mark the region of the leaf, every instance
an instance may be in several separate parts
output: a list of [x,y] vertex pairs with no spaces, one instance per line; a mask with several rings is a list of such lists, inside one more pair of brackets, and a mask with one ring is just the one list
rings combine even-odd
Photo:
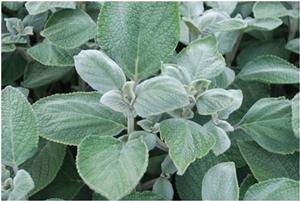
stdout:
[[252,172],[255,177],[258,181],[262,181],[273,178],[281,177],[285,177],[297,180],[299,180],[299,165],[298,167],[299,159],[299,154],[295,153],[292,155],[285,155],[275,154],[267,151],[262,148],[254,142],[239,142],[238,145],[241,152]]
[[61,48],[53,45],[46,39],[44,41],[28,49],[27,52],[34,59],[40,63],[47,66],[74,66],[74,62],[73,57],[77,52],[75,49],[67,50]]
[[123,142],[110,136],[103,137],[95,136],[88,136],[79,144],[77,159],[77,167],[79,174],[81,177],[89,187],[109,199],[115,200],[120,199],[131,192],[138,183],[145,172],[148,164],[148,153],[147,146],[141,140],[132,140],[127,142]]
[[24,2],[2,2],[2,6],[3,5],[9,9],[15,11],[20,9],[24,4]]
[[219,75],[213,79],[212,80],[212,84],[210,85],[215,86],[212,88],[226,88],[234,81],[235,77],[235,72],[231,69],[227,67],[225,67],[224,71]]
[[189,100],[187,92],[185,90],[183,85],[178,81],[173,78],[165,76],[159,76],[157,77],[151,78],[143,82],[137,86],[135,91],[136,93],[136,99],[133,106],[139,116],[143,117],[147,117],[160,114],[162,113],[171,111],[180,108],[189,104]]
[[8,197],[7,201],[8,200],[24,200],[29,192],[34,188],[34,183],[30,175],[24,170],[22,169],[17,171],[16,175],[13,180],[13,189]]
[[244,199],[245,200],[298,200],[299,196],[299,181],[291,180],[293,179],[283,178],[275,178],[277,179],[272,179],[252,185],[246,193]]
[[200,159],[198,159],[190,165],[184,175],[180,176],[176,175],[176,188],[181,199],[186,200],[201,200],[202,179],[209,168],[221,162],[227,161],[226,160],[226,158],[222,155],[221,155],[217,157],[211,152],[207,154],[207,155]]
[[123,115],[112,110],[102,105],[99,101],[101,96],[95,92],[76,92],[78,93],[62,94],[58,94],[41,99],[34,104],[33,107],[37,116],[40,130],[40,136],[49,140],[60,143],[71,145],[78,145],[82,139],[88,135],[96,135],[100,136],[111,135],[116,135],[126,128],[125,125],[125,119]]
[[225,68],[225,61],[222,55],[218,51],[218,45],[217,40],[212,36],[207,37],[196,40],[191,43],[177,55],[177,63],[186,69],[189,73],[192,76],[193,80],[198,79],[209,79],[213,78],[217,76],[223,72]]
[[42,13],[48,10],[51,10],[55,8],[64,8],[75,9],[76,7],[76,3],[71,1],[67,2],[46,2],[42,1],[40,2],[26,2],[25,6],[30,15],[36,15],[40,13]]
[[39,147],[37,152],[35,156],[24,163],[22,166],[31,176],[34,182],[35,186],[30,193],[32,195],[46,187],[49,184],[53,181],[57,174],[63,162],[65,154],[66,146],[48,141],[42,140],[44,141],[40,141]]
[[13,44],[3,44],[2,42],[2,46],[1,51],[3,53],[7,53],[14,52],[16,50],[16,46]]
[[44,12],[36,15],[28,15],[23,18],[24,27],[25,26],[31,26],[33,27],[33,31],[37,33],[41,31],[43,28],[47,20],[48,16],[48,12]]
[[140,80],[156,73],[159,69],[162,61],[172,54],[176,46],[179,39],[179,11],[177,2],[123,2],[105,2],[101,9],[101,10],[98,20],[98,30],[97,39],[102,49],[118,63],[128,77],[133,80]]
[[206,6],[207,4],[208,6],[221,11],[225,11],[226,13],[231,14],[234,10],[236,7],[238,3],[237,1],[223,2],[222,1],[216,2],[210,1],[212,2],[206,2]]
[[209,115],[214,114],[220,111],[224,110],[233,104],[234,100],[234,97],[233,97],[231,92],[225,90],[220,88],[214,88],[216,89],[211,89],[206,91],[197,98],[197,100],[196,104],[198,113],[202,115]]
[[161,169],[162,173],[173,174],[177,171],[177,169],[174,164],[172,160],[169,155],[167,155],[161,164]]
[[205,175],[204,176],[202,183],[202,199],[205,200],[238,200],[239,196],[239,188],[236,173],[235,164],[232,162],[224,162],[216,165],[209,169]]
[[227,92],[231,94],[233,98],[233,101],[231,105],[227,108],[226,109],[219,112],[218,113],[218,118],[223,119],[228,119],[230,114],[237,110],[241,107],[243,100],[243,95],[242,90],[234,90],[230,89],[232,90],[227,90]]
[[195,17],[201,15],[204,11],[204,7],[203,2],[180,2],[180,13],[182,16],[190,18]]
[[285,47],[287,47],[285,48],[297,54],[300,54],[300,49],[299,51],[300,47],[299,48],[300,39],[298,38],[294,38],[296,39],[293,39],[289,41],[288,42]]
[[219,32],[234,31],[243,29],[247,28],[248,24],[244,20],[237,18],[228,18],[230,19],[225,19],[220,21],[213,24],[211,24],[207,27],[205,32],[206,34],[210,33]]
[[244,66],[241,71],[238,75],[239,78],[246,81],[257,81],[267,83],[278,84],[282,84],[299,83],[299,78],[300,72],[298,68],[292,64],[278,57],[270,55],[265,55],[257,58],[251,61]]
[[241,200],[243,199],[246,192],[249,188],[251,186],[256,183],[257,183],[256,179],[253,176],[253,175],[248,174],[243,180],[240,186],[239,195],[239,199]]
[[252,30],[270,31],[278,27],[282,24],[282,20],[281,20],[277,18],[267,17],[269,18],[257,18],[253,19],[251,18],[247,18],[245,19],[248,24],[248,31],[251,30]]
[[174,191],[172,185],[168,179],[161,177],[159,177],[155,182],[153,185],[153,192],[168,200],[172,200],[174,195]]
[[256,18],[277,17],[291,16],[292,17],[298,17],[297,12],[295,13],[291,10],[286,9],[282,3],[280,2],[256,2],[253,7],[253,13],[255,17]]
[[[153,200],[165,200],[164,198],[159,195],[156,194],[151,191],[144,191],[142,192],[133,192],[126,196],[121,199],[122,200]],[[93,200],[107,200],[104,197],[97,193],[93,193]]]
[[2,86],[6,85],[11,84],[19,78],[21,77],[24,71],[25,65],[26,67],[26,61],[17,51],[12,53],[7,55],[8,56],[3,55],[2,58],[2,70],[1,68],[2,76],[2,83],[1,81]]
[[50,42],[59,47],[67,49],[74,48],[78,47],[94,37],[95,37],[96,33],[96,25],[94,21],[90,18],[88,14],[78,9],[64,9],[53,14],[48,20],[43,31],[42,30],[41,35],[47,38]]
[[72,73],[72,67],[53,67],[41,65],[41,64],[37,62],[27,63],[24,73],[24,77],[22,83],[21,81],[21,85],[27,88],[35,88],[49,84],[58,80],[68,73]]
[[1,147],[2,155],[2,163],[9,166],[14,167],[19,165],[32,156],[33,152],[37,148],[38,140],[38,133],[37,129],[36,118],[33,111],[31,106],[22,93],[17,89],[9,86],[2,90],[2,104],[1,102],[2,110],[2,149]]
[[117,89],[121,89],[126,82],[126,78],[122,70],[115,62],[102,52],[97,50],[82,50],[78,55],[74,57],[75,63],[75,68],[77,72],[83,80],[87,82],[92,88],[102,93],[112,90]]
[[101,103],[106,106],[114,110],[115,111],[124,113],[126,115],[130,113],[130,105],[124,100],[122,92],[119,90],[111,90],[102,95],[102,96],[100,100]]
[[298,140],[294,135],[292,128],[291,119],[291,109],[290,102],[282,98],[263,98],[256,102],[243,117],[238,126],[249,135],[262,147],[267,150],[274,153],[283,154],[289,154],[293,153],[299,149]]
[[4,35],[3,33],[1,37],[2,39],[2,44],[26,44],[27,42],[25,38],[21,36],[17,35],[13,35],[10,33],[4,33]]
[[128,138],[130,140],[140,139],[146,144],[149,151],[154,149],[156,145],[156,141],[157,137],[153,134],[148,132],[142,131],[135,131],[131,133],[130,134]]
[[300,114],[299,115],[300,111],[299,113],[300,107],[300,93],[298,92],[294,97],[292,100],[292,125],[294,133],[297,138],[300,138],[300,131],[299,126],[300,122],[299,118]]
[[211,150],[215,143],[214,137],[206,131],[203,127],[196,123],[188,120],[180,119],[169,119],[160,123],[160,131],[161,137],[165,142],[169,148],[169,154],[174,164],[178,170],[177,174],[182,176],[190,164],[196,160],[197,158],[201,158],[207,154]]

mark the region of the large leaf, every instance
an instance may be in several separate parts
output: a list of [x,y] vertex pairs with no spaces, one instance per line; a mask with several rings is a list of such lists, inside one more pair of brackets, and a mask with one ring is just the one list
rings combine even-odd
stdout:
[[299,126],[300,122],[300,93],[298,92],[294,97],[292,100],[292,125],[294,133],[296,137],[300,138],[300,128],[299,130],[300,124]]
[[180,108],[189,104],[189,99],[186,91],[181,83],[177,80],[173,78],[165,76],[159,76],[154,78],[149,79],[143,82],[136,87],[136,99],[134,105],[137,114],[142,117],[146,117],[160,114],[166,112],[172,111],[176,109]]
[[205,175],[204,176],[202,183],[202,199],[205,200],[238,200],[239,196],[239,189],[236,172],[235,164],[232,162],[224,162],[216,165],[209,169]]
[[217,76],[223,72],[225,68],[225,61],[222,55],[218,51],[218,45],[217,40],[212,35],[208,37],[202,38],[194,41],[186,48],[180,52],[177,58],[177,63],[183,67],[186,68],[190,75],[192,76],[193,80],[198,79],[208,79],[213,78]]
[[101,10],[98,21],[98,41],[102,49],[110,55],[121,67],[129,78],[136,80],[142,79],[147,77],[159,70],[162,59],[163,61],[168,56],[172,54],[179,39],[179,13],[178,4],[175,2],[106,2],[101,8]]
[[264,55],[266,56],[261,56],[251,61],[244,66],[241,71],[238,75],[239,78],[246,81],[257,81],[266,83],[281,84],[295,83],[299,83],[299,78],[300,72],[298,68],[292,64],[278,57],[269,55]]
[[28,1],[30,2],[26,2],[25,6],[30,15],[36,15],[40,13],[42,13],[48,10],[51,10],[55,8],[64,8],[75,9],[76,7],[76,3],[71,1],[67,2],[54,2],[36,1]]
[[206,172],[213,166],[219,163],[226,161],[226,158],[222,155],[221,155],[217,157],[211,152],[202,158],[197,160],[190,165],[183,176],[176,175],[176,188],[181,199],[186,200],[201,200],[201,198],[202,180]]
[[281,154],[285,154],[292,153],[299,149],[298,139],[294,135],[292,128],[291,117],[291,106],[289,101],[282,98],[263,98],[256,102],[249,110],[245,115],[239,124],[239,127],[243,130],[249,135],[261,146],[268,151]]
[[285,155],[275,154],[267,151],[262,148],[254,142],[239,142],[238,145],[241,152],[256,179],[259,181],[263,181],[268,179],[280,177],[285,177],[297,180],[299,180],[299,154],[295,153],[292,155]]
[[40,142],[38,150],[35,156],[29,160],[25,162],[22,166],[31,176],[34,182],[35,186],[33,190],[29,193],[32,195],[46,187],[56,176],[63,162],[65,155],[66,146],[52,142],[44,140],[40,141]]
[[121,89],[125,82],[126,82],[126,78],[122,70],[115,62],[102,52],[97,50],[82,50],[78,55],[74,57],[75,63],[75,67],[77,72],[83,80],[87,82],[93,89],[97,90],[102,93],[112,90],[117,89]]
[[42,64],[49,66],[74,66],[74,61],[73,57],[76,53],[78,51],[74,49],[66,50],[61,48],[53,45],[47,40],[44,40],[44,41],[28,49],[27,52],[29,55]]
[[294,17],[299,17],[298,11],[296,10],[289,10],[280,2],[256,2],[253,7],[253,13],[256,18],[259,18],[274,17],[272,18],[279,17],[289,16]]
[[130,193],[135,187],[145,172],[148,164],[148,150],[146,145],[140,140],[129,140],[128,142],[124,142],[109,136],[104,137],[94,136],[88,136],[79,144],[77,159],[77,168],[81,177],[89,187],[109,199],[113,199],[114,200],[119,199]]
[[75,93],[55,95],[41,99],[34,104],[33,107],[37,116],[40,130],[40,136],[52,141],[70,145],[78,145],[83,138],[88,135],[96,135],[100,136],[109,135],[116,135],[126,128],[125,125],[125,119],[121,113],[115,112],[107,107],[103,106],[99,101],[101,96],[95,92],[78,92],[80,93]]
[[53,14],[49,19],[46,24],[44,29],[41,33],[41,35],[47,38],[50,42],[59,47],[68,49],[70,48],[74,48],[78,47],[92,38],[96,36],[96,25],[94,21],[90,18],[88,14],[78,9],[72,10],[74,9],[64,9]]
[[37,62],[32,62],[27,64],[26,69],[25,67],[23,82],[22,80],[21,85],[27,88],[34,88],[46,85],[50,83],[54,82],[58,80],[68,73],[72,73],[72,67],[61,67],[45,66]]
[[188,120],[180,119],[169,119],[160,123],[160,128],[161,136],[169,148],[169,154],[174,164],[178,170],[177,174],[180,175],[184,174],[189,165],[193,162],[198,158],[201,158],[207,154],[211,150],[215,143],[214,137],[203,128],[203,127],[196,123]]
[[2,110],[2,150],[2,163],[10,166],[15,167],[21,164],[30,157],[31,157],[38,145],[38,138],[37,121],[33,110],[31,106],[24,95],[18,89],[8,86],[2,92],[2,104],[1,102]]
[[18,170],[13,180],[13,189],[10,193],[7,200],[9,201],[14,200],[22,200],[26,199],[27,194],[34,188],[34,183],[29,173],[22,169],[20,170]]
[[291,180],[293,179],[283,178],[275,178],[277,179],[272,179],[252,185],[246,193],[244,199],[245,200],[299,200],[299,181]]

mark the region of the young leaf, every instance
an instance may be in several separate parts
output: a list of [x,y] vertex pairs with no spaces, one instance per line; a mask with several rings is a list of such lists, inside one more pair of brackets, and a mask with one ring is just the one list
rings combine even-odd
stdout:
[[141,139],[147,146],[149,151],[155,148],[156,144],[157,135],[156,137],[154,134],[143,131],[135,131],[131,133],[130,134],[128,138],[130,140]]
[[119,90],[111,90],[102,95],[102,96],[100,100],[101,103],[106,106],[114,110],[115,111],[124,113],[126,116],[130,111],[130,105],[127,103],[126,103],[124,99],[121,91]]
[[300,138],[300,128],[299,130],[300,124],[299,126],[300,122],[300,110],[299,112],[300,108],[300,93],[298,92],[294,97],[292,100],[292,125],[294,133],[296,137]]
[[50,42],[59,47],[67,49],[74,48],[78,47],[83,44],[96,35],[96,25],[94,21],[90,18],[88,14],[78,9],[72,10],[74,9],[64,9],[53,14],[49,19],[46,24],[44,29],[41,33],[41,35],[47,38]]
[[294,135],[292,128],[291,117],[291,106],[289,101],[282,98],[263,98],[256,102],[249,110],[244,116],[239,124],[241,129],[245,131],[249,135],[262,147],[267,150],[274,153],[283,154],[289,154],[299,150],[299,141]]
[[192,76],[193,80],[198,79],[210,79],[216,77],[224,71],[226,65],[223,57],[218,51],[218,44],[216,38],[212,36],[202,38],[194,41],[186,48],[179,53],[177,57],[177,63],[186,69],[189,73]]
[[273,179],[270,179],[266,181],[262,182],[252,185],[246,193],[244,197],[244,200],[298,200],[299,198],[299,181],[291,180],[293,179],[283,178],[277,178]]
[[279,84],[299,83],[299,80],[300,72],[298,68],[292,64],[278,57],[269,55],[264,55],[266,56],[261,56],[251,61],[244,66],[241,71],[238,75],[239,78],[246,81],[257,81],[266,83]]
[[219,112],[218,113],[218,118],[223,119],[228,119],[230,114],[232,113],[241,107],[243,100],[243,94],[241,90],[227,90],[232,96],[234,100],[233,101],[231,105],[227,108],[226,109]]
[[79,145],[77,159],[77,168],[81,177],[89,187],[109,199],[115,200],[120,199],[131,192],[138,183],[145,172],[148,164],[148,149],[144,142],[140,140],[131,140],[126,143],[112,137],[87,136]]
[[79,50],[73,49],[66,50],[59,47],[52,45],[46,38],[44,41],[32,47],[27,50],[27,53],[37,61],[42,64],[46,65],[47,66],[74,66],[74,62],[73,57],[78,51]]
[[172,185],[169,180],[165,178],[159,177],[155,182],[153,185],[153,192],[167,199],[168,200],[172,200],[174,195],[174,191]]
[[65,154],[66,146],[52,142],[44,140],[40,141],[39,147],[35,156],[29,160],[22,164],[22,168],[26,170],[31,176],[34,182],[35,186],[30,193],[32,195],[46,187],[47,185],[53,181],[57,174],[63,162]]
[[226,109],[234,103],[234,98],[231,92],[228,91],[223,89],[215,88],[217,89],[211,89],[206,91],[197,98],[197,100],[196,104],[198,113],[202,115],[210,115]]
[[34,188],[34,183],[29,173],[22,169],[20,170],[18,170],[13,180],[13,189],[10,193],[7,200],[9,201],[14,200],[24,200],[29,192]]
[[236,172],[235,164],[232,162],[223,162],[210,168],[204,176],[202,183],[202,199],[205,200],[238,200],[239,196],[239,188],[237,179]]
[[139,80],[147,77],[153,74],[159,70],[162,60],[173,53],[179,39],[179,14],[177,2],[121,2],[107,2],[101,7],[101,11],[98,20],[98,41],[102,49],[110,55],[121,67],[129,78],[133,80]]
[[34,103],[33,107],[37,116],[40,130],[40,136],[52,141],[70,145],[78,145],[83,138],[88,135],[99,135],[103,136],[108,135],[116,135],[126,128],[125,124],[125,119],[123,115],[112,110],[102,105],[99,101],[101,97],[97,92],[80,92],[76,93],[64,94],[49,96]]
[[35,115],[31,106],[24,95],[17,89],[9,86],[2,90],[2,128],[2,163],[9,166],[15,167],[21,164],[30,157],[31,157],[38,145],[38,136],[37,123]]
[[196,123],[188,120],[180,119],[169,119],[160,123],[160,128],[161,136],[169,148],[169,154],[174,164],[178,170],[177,174],[180,175],[184,174],[189,165],[193,162],[198,158],[201,158],[207,154],[211,150],[215,143],[214,137],[206,131],[203,127]]
[[177,171],[177,169],[174,164],[172,160],[169,155],[167,155],[161,164],[161,167],[162,173],[173,174]]
[[272,18],[268,17],[270,18],[259,18],[257,19],[247,18],[244,20],[248,23],[248,27],[247,31],[252,30],[270,31],[278,27],[282,24],[282,20],[281,20],[277,18]]
[[134,108],[139,116],[143,117],[147,117],[160,114],[162,113],[171,111],[180,108],[189,104],[189,100],[188,95],[183,86],[180,82],[173,78],[165,76],[160,76],[153,78],[149,79],[136,86],[136,99],[134,104]]
[[288,42],[285,47],[287,47],[285,48],[297,54],[300,54],[300,46],[299,48],[300,39],[298,38],[294,39],[293,39],[289,41]]
[[299,154],[295,153],[292,155],[287,155],[275,154],[267,151],[262,148],[254,142],[239,142],[238,145],[241,152],[243,156],[251,170],[253,174],[258,181],[262,181],[273,178],[281,177],[285,177],[297,180],[299,180],[299,165],[298,167],[299,159]]
[[122,70],[115,62],[102,52],[97,50],[82,50],[78,55],[74,57],[75,63],[75,68],[77,72],[83,80],[87,82],[92,88],[102,93],[112,90],[117,89],[121,89],[126,82],[126,78]]
[[25,6],[30,15],[36,15],[40,13],[42,13],[48,10],[51,10],[55,8],[64,8],[75,9],[76,7],[76,3],[71,1],[67,2],[47,2],[43,1],[39,2],[35,1],[28,1],[30,2],[26,2]]

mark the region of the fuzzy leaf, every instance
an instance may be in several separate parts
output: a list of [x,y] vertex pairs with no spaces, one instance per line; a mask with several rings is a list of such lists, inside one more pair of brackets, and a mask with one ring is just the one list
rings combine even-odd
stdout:
[[296,137],[300,138],[300,131],[299,127],[300,121],[300,110],[299,112],[300,108],[300,93],[297,93],[292,100],[292,125],[294,133]]
[[177,174],[181,175],[185,172],[189,165],[193,162],[198,158],[201,158],[207,154],[211,150],[215,143],[214,137],[206,131],[203,127],[196,123],[188,120],[180,119],[169,119],[160,123],[160,130],[162,138],[170,149],[169,154],[174,164],[178,170]]
[[33,106],[38,119],[40,131],[40,136],[52,141],[70,145],[78,145],[82,139],[88,135],[98,135],[102,136],[109,135],[116,135],[126,128],[125,125],[125,119],[123,115],[112,110],[102,105],[99,101],[101,96],[97,93],[93,92],[79,92],[77,93],[64,94],[49,96],[39,100]]
[[42,13],[48,10],[51,10],[55,8],[64,8],[75,9],[76,7],[76,3],[71,1],[67,2],[54,2],[36,1],[28,1],[30,2],[26,2],[25,6],[30,15],[36,15],[40,13]]
[[266,31],[270,31],[278,27],[282,24],[282,20],[281,20],[277,18],[273,18],[270,17],[266,18],[261,18],[255,19],[249,18],[245,20],[248,24],[248,30],[257,30]]
[[120,66],[123,69],[127,76],[133,80],[139,80],[147,77],[153,74],[159,70],[162,61],[172,54],[176,46],[179,39],[179,17],[178,4],[175,2],[107,2],[101,7],[101,11],[98,20],[98,33],[97,37],[101,48],[111,56]]
[[153,192],[167,199],[168,200],[172,200],[174,195],[174,191],[172,185],[169,180],[165,178],[159,177],[155,182],[153,185]]
[[208,5],[208,6],[221,11],[225,11],[226,13],[231,14],[234,10],[236,7],[238,3],[237,1],[224,2],[222,1],[209,1],[205,3]]
[[148,152],[147,147],[141,140],[132,140],[125,143],[117,139],[108,136],[104,137],[94,136],[88,136],[79,144],[77,159],[77,168],[81,177],[89,187],[109,199],[115,200],[120,199],[131,192],[135,187],[145,172],[148,164]]
[[111,90],[102,95],[102,96],[100,100],[101,103],[106,106],[114,110],[114,111],[121,112],[125,114],[128,114],[130,111],[130,105],[127,103],[126,103],[124,99],[121,91],[119,90]]
[[299,17],[299,15],[297,11],[289,10],[280,2],[256,2],[253,7],[253,13],[256,19],[257,18],[275,17],[279,18],[280,17],[288,16],[295,17]]
[[17,171],[16,175],[13,180],[13,189],[10,193],[7,200],[9,201],[12,200],[24,200],[29,192],[34,188],[34,183],[29,173],[22,169]]
[[289,41],[288,42],[286,45],[286,49],[287,49],[297,54],[300,54],[300,46],[299,48],[300,39],[298,38],[294,39],[293,39]]

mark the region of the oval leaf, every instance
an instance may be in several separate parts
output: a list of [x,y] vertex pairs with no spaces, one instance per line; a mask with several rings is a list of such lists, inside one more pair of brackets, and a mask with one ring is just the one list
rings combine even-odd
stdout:
[[30,2],[26,2],[25,6],[30,15],[36,15],[40,13],[42,13],[48,10],[51,10],[55,8],[66,8],[75,9],[76,7],[76,3],[71,1],[67,2],[52,2],[38,1],[40,2],[34,1],[28,1]]

